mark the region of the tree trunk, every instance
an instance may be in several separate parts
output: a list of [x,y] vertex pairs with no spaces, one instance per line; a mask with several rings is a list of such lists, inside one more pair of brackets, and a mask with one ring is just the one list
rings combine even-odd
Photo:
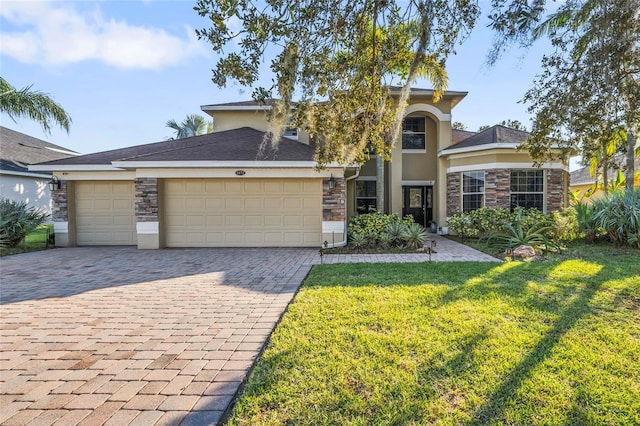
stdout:
[[626,162],[625,174],[626,186],[625,184],[626,190],[634,191],[634,179],[635,169],[634,165],[635,155],[635,135],[633,131],[629,129],[627,132]]
[[603,155],[602,167],[603,181],[603,190],[605,195],[607,195],[609,190],[609,178],[608,174],[609,168],[609,158],[607,152],[607,148],[606,144],[604,144],[602,149],[603,149],[602,155]]
[[382,155],[378,155],[376,159],[376,169],[377,167],[376,176],[376,186],[377,210],[380,212],[385,213],[385,199],[384,195],[385,179],[385,172],[384,174],[385,164],[384,159]]

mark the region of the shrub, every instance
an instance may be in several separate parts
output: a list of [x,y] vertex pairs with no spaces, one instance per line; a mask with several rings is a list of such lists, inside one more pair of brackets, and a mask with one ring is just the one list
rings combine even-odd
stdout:
[[550,249],[557,249],[560,247],[546,235],[552,230],[552,226],[544,220],[536,223],[532,223],[530,217],[526,214],[524,209],[516,209],[513,222],[506,225],[506,232],[493,234],[482,238],[489,245],[503,250],[516,247],[522,245],[527,245],[532,247],[537,250],[542,249],[546,251]]
[[374,235],[376,236],[382,234],[390,223],[395,222],[399,222],[414,221],[411,217],[401,219],[399,215],[395,214],[391,214],[389,215],[378,212],[357,215],[351,219],[348,226],[349,235],[361,234],[368,235]]
[[420,225],[416,223],[412,223],[407,226],[406,233],[406,243],[407,247],[411,248],[416,249],[423,247],[428,235],[426,229]]
[[589,220],[591,220],[606,233],[606,237],[613,243],[634,246],[640,249],[640,189],[634,190],[618,190],[610,193],[606,196],[596,200],[592,203]]
[[454,215],[447,221],[447,225],[452,232],[464,239],[474,237],[480,237],[505,230],[505,224],[509,223],[511,215],[508,208],[496,208],[482,207],[482,208],[467,212]]
[[573,206],[560,211],[555,211],[552,213],[554,226],[554,231],[553,240],[558,241],[571,241],[577,239],[580,233],[578,227],[577,214],[575,206]]
[[390,222],[386,229],[386,234],[389,238],[389,242],[394,245],[400,245],[404,243],[406,239],[407,235],[407,225],[401,221]]
[[0,198],[0,246],[5,247],[15,247],[23,240],[28,232],[34,230],[48,218],[48,214],[41,210],[31,207],[27,207],[27,203],[23,201],[18,201]]

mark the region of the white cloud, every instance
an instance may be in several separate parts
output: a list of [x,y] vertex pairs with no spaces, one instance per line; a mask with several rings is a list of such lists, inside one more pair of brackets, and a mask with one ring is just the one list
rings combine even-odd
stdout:
[[22,27],[20,31],[0,31],[0,54],[10,56],[22,62],[49,65],[63,65],[88,60],[98,60],[115,67],[124,68],[160,69],[176,65],[191,57],[208,55],[204,44],[198,41],[192,29],[185,25],[185,36],[181,38],[159,28],[136,26],[113,19],[105,19],[98,11],[88,16],[83,16],[69,4],[42,2],[14,2],[3,2],[0,12],[2,18],[16,27]]

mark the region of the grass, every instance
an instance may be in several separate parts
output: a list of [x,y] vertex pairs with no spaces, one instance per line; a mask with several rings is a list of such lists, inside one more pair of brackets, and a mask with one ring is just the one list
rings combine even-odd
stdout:
[[579,425],[600,424],[623,425],[640,424],[640,257],[638,251],[584,246],[563,252],[562,256],[537,262],[481,263],[367,264],[316,265],[282,319],[235,406],[229,424],[310,424],[319,425],[456,424]]
[[32,232],[27,235],[24,242],[15,247],[9,248],[0,248],[0,255],[7,255],[16,254],[34,251],[43,250],[52,247],[52,244],[47,245],[47,231],[51,234],[53,233],[53,226],[49,224],[50,225],[41,225]]

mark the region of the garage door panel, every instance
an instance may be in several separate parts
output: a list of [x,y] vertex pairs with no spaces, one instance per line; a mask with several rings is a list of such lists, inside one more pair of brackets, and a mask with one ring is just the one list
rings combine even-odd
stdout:
[[270,210],[278,210],[282,209],[282,200],[279,198],[275,199],[265,199],[264,202],[264,208]]
[[133,181],[97,181],[95,182],[75,182],[75,189],[76,198],[75,207],[76,235],[78,245],[133,245],[137,244],[135,216],[135,194]]
[[[169,247],[194,246],[289,246],[320,245],[322,226],[322,188],[321,179],[195,179],[204,190],[200,193],[189,192],[186,188],[199,186],[188,184],[189,179],[168,179],[164,187],[166,242]],[[200,216],[204,219],[202,223],[176,220],[179,217]],[[193,231],[205,236],[202,242],[183,237]]]
[[242,216],[225,216],[225,225],[230,226],[235,226],[239,227],[243,226],[244,222]]
[[255,210],[262,209],[264,208],[263,199],[261,198],[246,198],[244,201],[244,208],[248,210]]
[[224,185],[224,189],[226,193],[233,194],[239,194],[243,192],[244,192],[243,187],[243,182],[239,180],[237,181],[225,181]]

